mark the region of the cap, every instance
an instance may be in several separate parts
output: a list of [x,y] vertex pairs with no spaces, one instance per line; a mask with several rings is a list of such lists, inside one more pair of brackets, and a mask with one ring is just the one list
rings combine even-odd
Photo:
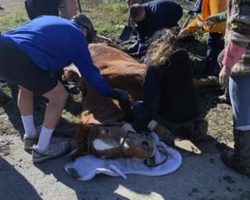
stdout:
[[95,36],[95,32],[94,27],[90,19],[85,15],[81,13],[80,14],[76,14],[78,15],[73,16],[72,21],[79,25],[80,26],[82,26],[86,28],[87,30],[87,39],[89,43],[92,42]]

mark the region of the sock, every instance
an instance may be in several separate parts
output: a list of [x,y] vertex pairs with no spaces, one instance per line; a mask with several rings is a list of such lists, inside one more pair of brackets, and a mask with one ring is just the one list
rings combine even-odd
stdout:
[[37,136],[37,134],[36,129],[34,123],[33,115],[24,115],[26,116],[21,116],[22,122],[24,127],[25,133],[24,138],[33,138]]
[[38,143],[36,147],[38,149],[42,151],[46,150],[46,149],[49,145],[52,134],[54,129],[49,129],[43,126],[42,127],[39,138]]

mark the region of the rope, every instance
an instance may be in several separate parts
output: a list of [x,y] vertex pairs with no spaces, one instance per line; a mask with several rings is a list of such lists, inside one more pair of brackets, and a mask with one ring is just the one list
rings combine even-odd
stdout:
[[156,167],[161,165],[163,164],[168,160],[169,156],[167,150],[163,147],[159,145],[156,146],[160,153],[161,153],[166,156],[165,157],[162,161],[158,162],[160,163],[155,163],[155,161],[154,156],[148,159],[145,159],[144,162],[145,165],[152,168],[152,167]]

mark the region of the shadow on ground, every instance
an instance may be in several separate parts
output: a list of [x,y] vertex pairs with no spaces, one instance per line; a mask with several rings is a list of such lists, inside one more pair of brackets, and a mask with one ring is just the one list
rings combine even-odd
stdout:
[[[41,198],[40,196],[34,188],[31,183],[28,182],[23,175],[18,172],[15,168],[16,167],[21,167],[19,166],[14,166],[10,165],[7,161],[0,157],[0,196],[2,200],[24,199],[29,200],[40,200]],[[29,195],[28,199],[26,194],[30,194]],[[7,184],[10,187],[6,187]]]
[[150,177],[138,175],[129,175],[127,180],[119,177],[110,177],[103,175],[98,175],[93,179],[91,181],[85,182],[78,181],[67,175],[62,166],[68,161],[67,158],[51,161],[43,164],[35,165],[38,168],[46,174],[52,174],[62,183],[73,190],[79,200],[89,199],[90,200],[102,200],[107,199],[111,200],[130,199],[155,199],[180,200],[184,199],[195,200],[231,200],[235,199],[240,200],[249,200],[250,188],[249,190],[250,179],[244,176],[242,176],[227,168],[221,163],[216,141],[211,139],[211,140],[197,144],[202,151],[202,155],[197,155],[190,153],[182,152],[183,158],[183,165],[174,173],[165,176],[155,177]]

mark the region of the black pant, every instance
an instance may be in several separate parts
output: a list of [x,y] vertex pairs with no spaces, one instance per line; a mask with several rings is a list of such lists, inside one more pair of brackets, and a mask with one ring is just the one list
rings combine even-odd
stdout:
[[206,62],[205,73],[207,73],[210,75],[218,75],[219,71],[219,66],[217,60],[219,53],[223,50],[224,46],[224,39],[222,34],[218,33],[209,33],[207,40],[207,60]]
[[59,16],[59,7],[62,2],[62,0],[26,0],[25,3],[25,7],[28,15],[31,20],[41,15],[52,15]]
[[41,95],[53,89],[58,84],[58,79],[53,75],[50,72],[40,69],[26,53],[21,48],[17,47],[14,43],[0,40],[0,77],[5,80],[14,83],[15,85],[19,85],[25,88],[37,93],[37,94]]

